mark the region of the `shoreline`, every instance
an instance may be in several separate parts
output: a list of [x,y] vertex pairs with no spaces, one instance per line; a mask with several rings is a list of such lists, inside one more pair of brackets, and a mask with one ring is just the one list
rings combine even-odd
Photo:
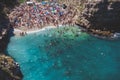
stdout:
[[15,36],[20,36],[20,33],[25,32],[27,33],[25,34],[31,34],[35,33],[46,30],[46,29],[57,28],[54,26],[49,26],[42,28],[38,29],[26,30],[22,30],[15,28],[14,31]]
[[57,26],[59,27],[53,26],[46,26],[42,28],[34,29],[28,30],[30,29],[26,30],[22,30],[17,28],[14,28],[14,35],[17,36],[21,36],[19,35],[23,32],[27,34],[31,34],[35,33],[46,30],[46,29],[50,29],[55,28],[62,27],[62,25]]
[[[15,28],[14,27],[14,32],[15,36],[24,36],[28,34],[32,34],[35,33],[46,30],[46,29],[50,29],[55,28],[64,27],[64,25],[59,25],[58,27],[54,26],[46,26],[42,28],[34,29],[28,30],[30,29],[26,30],[22,30]],[[90,31],[89,30],[79,26],[80,25],[73,25],[78,27],[83,31],[81,32],[85,32],[92,36],[97,37],[95,38],[107,39],[111,40],[118,39],[120,38],[120,36],[116,36],[116,33],[112,33],[112,35],[106,35],[108,36],[104,35],[100,35],[96,33],[94,33]],[[21,35],[22,31],[24,33],[25,34]],[[120,33],[119,32],[119,34],[120,34]]]
[[[15,36],[24,36],[28,34],[32,34],[35,33],[46,30],[47,29],[57,28],[60,27],[64,27],[64,25],[59,25],[58,27],[49,25],[42,28],[34,29],[28,30],[30,29],[26,30],[22,30],[17,28],[14,28],[14,32]],[[85,32],[92,36],[97,37],[95,38],[107,39],[112,40],[119,39],[120,37],[120,32],[119,34],[118,32],[119,36],[115,34],[117,33],[110,33],[110,35],[105,35],[97,33],[95,33],[91,31],[88,30],[90,29],[85,29],[85,28],[80,26],[77,24],[75,25],[73,25],[79,27],[83,33],[84,32]],[[20,34],[23,33],[22,35]],[[67,24],[67,26],[68,26],[68,25]]]
[[[95,32],[91,31],[91,29],[84,28],[86,27],[82,26],[81,26],[78,24],[75,25],[79,26],[80,29],[81,27],[82,32],[85,32],[92,36],[96,37],[97,38],[104,39],[113,40],[120,39],[120,33],[116,32],[112,33],[111,31],[109,34],[103,34],[105,33],[101,30],[98,32],[97,31]],[[97,30],[98,29],[92,29],[93,30]],[[101,33],[99,33],[99,32],[103,32]],[[109,31],[104,31],[107,32]]]

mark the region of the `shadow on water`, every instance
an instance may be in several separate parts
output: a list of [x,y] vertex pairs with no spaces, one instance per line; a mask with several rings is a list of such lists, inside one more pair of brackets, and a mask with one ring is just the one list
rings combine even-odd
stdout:
[[0,40],[0,50],[1,54],[3,52],[7,53],[5,52],[10,39],[10,37],[14,36],[13,31],[14,31],[12,26],[10,24],[8,16],[7,16],[5,11],[4,11],[6,7],[4,3],[0,2],[0,37],[2,37]]
[[[0,36],[2,36],[2,39],[0,39],[0,52],[4,52],[9,42],[10,38],[10,37],[14,35],[13,33],[13,29],[12,25],[10,25],[9,19],[7,15],[8,14],[9,14],[11,9],[15,7],[16,5],[20,5],[19,4],[18,0],[0,0]],[[2,35],[4,29],[5,31],[6,29],[6,34],[4,35]]]
[[[8,57],[7,51],[6,50],[11,37],[14,36],[13,30],[14,32],[13,26],[11,25],[8,17],[7,14],[9,14],[10,10],[13,8],[15,8],[13,7],[17,4],[16,1],[18,0],[0,0],[0,54],[2,54],[6,55],[6,53]],[[6,69],[7,69],[7,68],[3,69],[1,67],[0,70],[0,80],[9,80],[7,79],[12,80],[14,79],[13,76],[18,76],[22,78],[22,74],[20,70],[18,69],[14,69],[16,68],[12,69],[12,67],[9,66],[13,63],[9,64],[5,64],[4,60],[3,63],[4,61],[4,67],[8,66],[6,67],[8,67],[8,70],[9,68],[12,74],[12,72],[16,74],[9,75],[11,74],[9,74],[8,74]],[[15,77],[16,79],[14,80],[19,80]],[[1,63],[3,61],[1,60],[0,60]],[[10,63],[9,61],[8,63]],[[13,71],[14,70],[16,71]]]

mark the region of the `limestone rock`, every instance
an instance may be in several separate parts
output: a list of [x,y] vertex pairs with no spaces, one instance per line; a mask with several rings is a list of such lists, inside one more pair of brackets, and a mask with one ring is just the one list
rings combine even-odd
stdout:
[[97,29],[97,30],[99,29],[103,31],[118,32],[120,32],[120,0],[89,0],[85,3],[84,10],[83,9],[82,13],[79,18],[78,23],[79,24],[82,26],[86,27],[84,28],[93,29]]
[[18,0],[0,0],[0,80],[22,80],[22,76],[23,77],[21,72],[20,69],[19,65],[15,62],[12,58],[5,55],[4,56],[2,52],[6,52],[5,51],[9,42],[10,38],[11,37],[13,33],[12,34],[13,30],[12,27],[10,25],[9,19],[7,15],[9,13],[10,9],[14,7],[17,3],[15,2]]
[[4,55],[0,55],[0,80],[22,80],[23,75],[22,74],[20,70],[20,68],[18,64],[10,57]]

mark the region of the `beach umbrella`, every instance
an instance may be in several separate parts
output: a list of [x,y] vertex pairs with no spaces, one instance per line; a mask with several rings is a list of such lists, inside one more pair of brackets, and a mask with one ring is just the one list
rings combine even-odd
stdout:
[[43,1],[41,2],[43,6],[44,5],[48,3],[44,1]]

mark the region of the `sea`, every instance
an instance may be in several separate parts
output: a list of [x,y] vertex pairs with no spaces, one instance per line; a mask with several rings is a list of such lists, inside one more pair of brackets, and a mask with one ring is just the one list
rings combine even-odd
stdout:
[[24,77],[23,76],[23,80],[120,80],[120,39],[111,40],[107,39],[97,38],[88,34],[89,33],[83,32],[82,32],[80,28],[72,26],[66,26],[64,27],[57,28],[51,29],[46,29],[42,31],[25,35],[26,36],[15,36],[11,37],[10,42],[7,48],[7,50],[8,54],[16,60],[19,64]]

